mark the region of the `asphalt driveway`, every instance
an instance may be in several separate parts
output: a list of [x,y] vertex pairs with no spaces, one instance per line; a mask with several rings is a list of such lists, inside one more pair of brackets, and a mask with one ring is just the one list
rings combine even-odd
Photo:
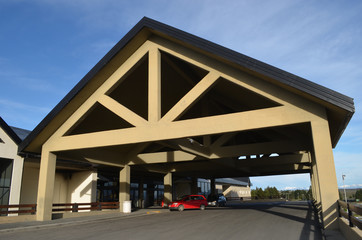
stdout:
[[0,232],[0,239],[13,240],[70,239],[85,239],[89,240],[104,239],[135,239],[139,240],[148,239],[170,239],[174,240],[179,239],[221,239],[225,240],[238,239],[272,239],[305,240],[322,239],[322,234],[314,217],[314,213],[311,206],[304,202],[291,202],[289,203],[277,203],[229,204],[229,207],[221,208],[208,208],[204,211],[196,210],[190,210],[182,212],[170,212],[166,210],[160,211],[153,211],[153,214],[148,214],[113,217],[108,219],[102,219],[89,221],[85,218],[81,221],[68,222],[66,225],[58,224],[56,220],[52,222],[56,224],[43,227],[40,225],[24,229],[16,228],[16,231]]

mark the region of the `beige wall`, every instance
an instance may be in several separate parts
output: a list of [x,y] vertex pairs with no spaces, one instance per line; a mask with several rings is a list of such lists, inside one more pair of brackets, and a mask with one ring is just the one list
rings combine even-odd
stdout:
[[25,162],[24,164],[24,168],[22,181],[21,192],[21,196],[20,203],[23,204],[32,204],[36,203],[37,196],[38,182],[39,168],[36,164]]
[[72,174],[70,180],[69,178],[68,198],[70,202],[75,203],[80,203],[95,202],[96,200],[97,173],[89,171],[83,171],[81,172],[77,172]]
[[233,186],[217,184],[215,188],[218,193],[223,193],[225,197],[230,198],[242,198],[240,197],[247,198],[245,199],[251,198],[251,192],[250,187],[237,186]]
[[350,226],[349,228],[349,224],[348,220],[342,217],[341,216],[338,220],[339,226],[340,231],[341,231],[345,238],[345,239],[352,240],[361,240],[362,238],[362,230],[358,229],[356,226],[351,228]]
[[8,136],[2,128],[0,128],[0,138],[6,143],[1,143],[0,146],[0,157],[3,158],[12,159],[13,161],[13,166],[11,182],[10,193],[9,204],[19,204],[20,198],[21,181],[22,177],[23,167],[23,162],[24,162],[23,158],[17,155],[18,147],[16,143]]
[[[68,173],[61,173],[57,172],[55,175],[54,191],[53,198],[53,203],[87,203],[96,201],[96,191],[97,173],[90,171],[80,171],[82,172]],[[24,165],[24,172],[22,184],[21,195],[21,204],[36,203],[37,201],[37,195],[39,172],[39,164],[32,163],[26,162]]]
[[68,203],[68,193],[69,179],[68,174],[66,174],[56,173],[55,178],[54,186],[53,199],[53,203]]

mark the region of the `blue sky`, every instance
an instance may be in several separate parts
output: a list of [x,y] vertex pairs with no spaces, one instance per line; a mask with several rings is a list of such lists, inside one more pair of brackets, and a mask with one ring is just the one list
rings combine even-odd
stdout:
[[[180,1],[152,1],[92,0],[0,0],[0,115],[9,125],[32,130],[46,115],[97,62],[144,16],[152,18],[232,49],[342,93],[355,99],[356,112],[334,151],[338,185],[342,186],[342,174],[346,174],[345,185],[362,187],[362,93],[362,1],[354,0],[346,1],[312,0],[292,1],[288,0],[264,1],[257,0],[215,1],[184,0]],[[308,174],[251,178],[254,187],[275,186],[280,189],[293,188],[308,188],[310,183]]]

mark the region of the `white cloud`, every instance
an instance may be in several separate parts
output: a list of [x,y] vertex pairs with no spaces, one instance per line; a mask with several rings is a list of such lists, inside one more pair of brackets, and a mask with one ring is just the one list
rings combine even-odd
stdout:
[[335,151],[334,154],[334,158],[335,162],[338,185],[343,186],[342,175],[345,175],[344,185],[355,185],[362,184],[362,176],[361,172],[362,166],[362,153],[358,152],[357,153],[349,152]]
[[[37,74],[33,72],[24,72],[24,69],[20,67],[13,68],[5,66],[0,68],[0,84],[6,84],[8,88],[11,84],[21,95],[21,92],[36,92],[51,93],[58,96],[66,94],[60,88],[56,86],[57,82],[50,81],[48,80],[54,78],[54,76],[45,80],[43,76],[38,78],[32,76]],[[62,77],[57,76],[58,80]]]
[[284,189],[293,187],[296,189],[309,189],[310,183],[310,178],[309,174],[293,174],[289,175],[279,175],[273,176],[255,177],[251,177],[252,188],[260,187],[263,188],[269,187],[267,186],[274,187],[274,186],[279,190],[284,190]]
[[344,185],[338,187],[340,188],[362,188],[362,184],[354,184],[350,185]]
[[2,108],[6,108],[13,109],[20,111],[32,112],[36,112],[40,114],[48,113],[51,109],[47,107],[40,107],[32,105],[25,104],[21,102],[17,102],[5,99],[0,99],[0,107],[2,104]]

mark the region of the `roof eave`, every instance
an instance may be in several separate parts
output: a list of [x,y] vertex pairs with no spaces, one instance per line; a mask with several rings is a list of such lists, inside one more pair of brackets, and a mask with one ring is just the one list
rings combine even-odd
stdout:
[[18,145],[21,143],[21,139],[20,138],[11,128],[0,116],[0,125],[3,129],[14,142]]
[[19,145],[18,152],[27,152],[26,148],[33,140],[47,125],[76,95],[82,90],[85,86],[103,67],[107,65],[120,50],[137,35],[137,33],[141,31],[145,26],[144,22],[148,18],[144,18],[134,26],[114,47],[93,67],[71,90],[47,115],[34,129]]
[[[143,28],[147,28],[151,30],[165,34],[180,41],[222,58],[228,61],[239,65],[247,69],[274,79],[288,86],[307,93],[322,100],[341,108],[352,114],[347,114],[345,122],[347,125],[354,112],[354,104],[353,99],[349,97],[297,76],[267,64],[206,40],[157,21],[144,17],[89,71],[82,79],[56,106],[19,145],[19,152],[23,152],[36,137],[65,106],[78,94],[93,77],[113,59],[115,55],[131,41]],[[332,144],[336,145],[341,134],[334,139],[338,139]],[[345,124],[340,132],[342,133],[346,126]]]

